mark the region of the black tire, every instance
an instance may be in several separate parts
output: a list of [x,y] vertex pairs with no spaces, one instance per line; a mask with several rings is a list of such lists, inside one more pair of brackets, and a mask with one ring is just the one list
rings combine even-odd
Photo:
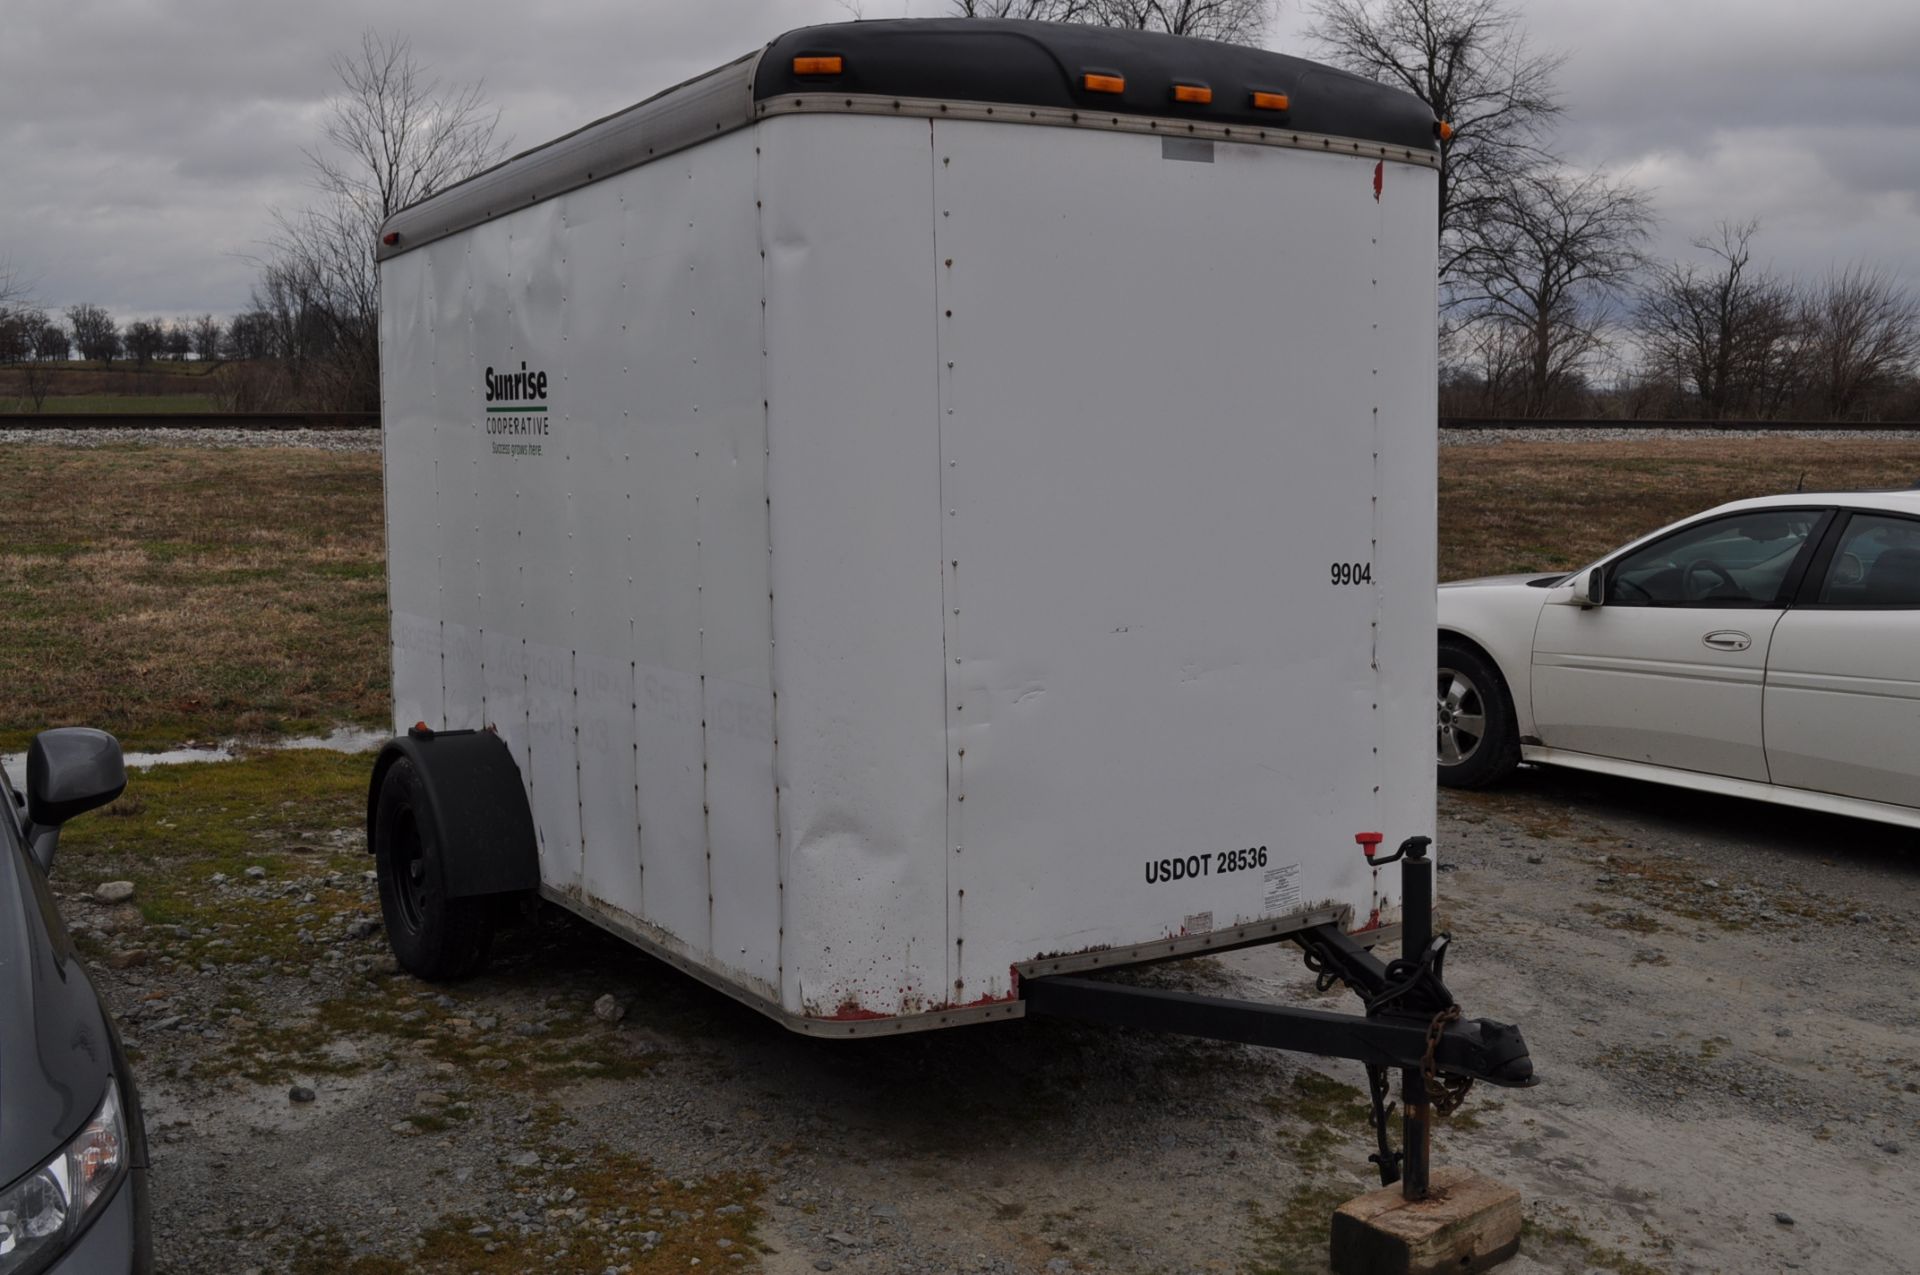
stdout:
[[1437,668],[1437,724],[1436,763],[1440,785],[1474,790],[1498,783],[1516,768],[1520,760],[1516,718],[1507,686],[1496,667],[1482,652],[1463,642],[1444,638],[1439,642]]
[[382,782],[377,803],[374,850],[382,911],[389,943],[401,967],[418,978],[443,982],[469,976],[485,963],[491,943],[496,901],[491,898],[448,899],[442,891],[439,857],[444,853],[433,832],[433,820],[421,817],[427,797],[412,763],[403,757],[392,764]]

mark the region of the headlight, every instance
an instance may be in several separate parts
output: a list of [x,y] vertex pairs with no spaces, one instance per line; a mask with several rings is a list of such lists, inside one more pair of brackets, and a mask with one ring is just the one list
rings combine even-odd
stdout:
[[110,1079],[105,1099],[91,1120],[67,1146],[35,1171],[0,1192],[0,1275],[32,1275],[48,1266],[75,1239],[96,1207],[108,1196],[125,1172],[128,1154],[117,1084]]

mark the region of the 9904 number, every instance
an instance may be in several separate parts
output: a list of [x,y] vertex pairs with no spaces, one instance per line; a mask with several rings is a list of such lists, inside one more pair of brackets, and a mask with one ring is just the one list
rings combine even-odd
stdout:
[[1330,583],[1336,586],[1367,584],[1372,582],[1371,564],[1359,562],[1335,562],[1330,565]]

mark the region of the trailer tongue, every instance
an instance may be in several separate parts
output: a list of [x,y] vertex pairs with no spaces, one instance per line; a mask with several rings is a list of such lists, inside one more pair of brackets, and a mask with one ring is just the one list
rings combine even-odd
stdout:
[[[1476,1080],[1518,1089],[1538,1083],[1519,1027],[1488,1019],[1466,1019],[1441,977],[1451,935],[1432,933],[1432,865],[1426,836],[1409,837],[1391,856],[1374,857],[1378,834],[1359,834],[1369,860],[1377,866],[1402,861],[1402,958],[1383,963],[1338,921],[1313,925],[1288,936],[1304,949],[1306,965],[1318,975],[1321,991],[1342,983],[1363,1000],[1364,1016],[1145,988],[1068,974],[1023,980],[1022,995],[1028,1014],[1071,1018],[1360,1061],[1366,1065],[1378,1151],[1368,1158],[1378,1166],[1383,1186],[1401,1182],[1406,1200],[1423,1200],[1429,1193],[1432,1120],[1456,1110]],[[1404,1150],[1392,1149],[1389,1128],[1389,1070],[1398,1068],[1403,1072]]]

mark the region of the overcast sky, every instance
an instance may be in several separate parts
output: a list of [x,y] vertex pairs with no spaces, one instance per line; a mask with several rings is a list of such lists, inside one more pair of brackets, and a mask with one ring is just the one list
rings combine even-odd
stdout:
[[[447,79],[483,79],[517,148],[533,145],[738,55],[790,27],[847,17],[836,0],[404,0],[0,0],[0,252],[52,307],[90,300],[126,317],[232,312],[245,304],[255,272],[247,257],[267,234],[271,207],[298,207],[309,195],[301,146],[316,143],[332,82],[328,55],[352,47],[367,26],[410,35],[417,56]],[[1920,289],[1920,3],[1908,0],[1520,0],[1535,45],[1569,55],[1561,80],[1567,107],[1559,146],[1576,164],[1604,164],[1648,188],[1661,219],[1656,250],[1677,255],[1720,219],[1760,218],[1759,256],[1784,273],[1813,277],[1835,264],[1866,261]],[[1305,55],[1303,3],[1284,3],[1269,44]],[[944,13],[946,0],[862,0],[867,17]]]

